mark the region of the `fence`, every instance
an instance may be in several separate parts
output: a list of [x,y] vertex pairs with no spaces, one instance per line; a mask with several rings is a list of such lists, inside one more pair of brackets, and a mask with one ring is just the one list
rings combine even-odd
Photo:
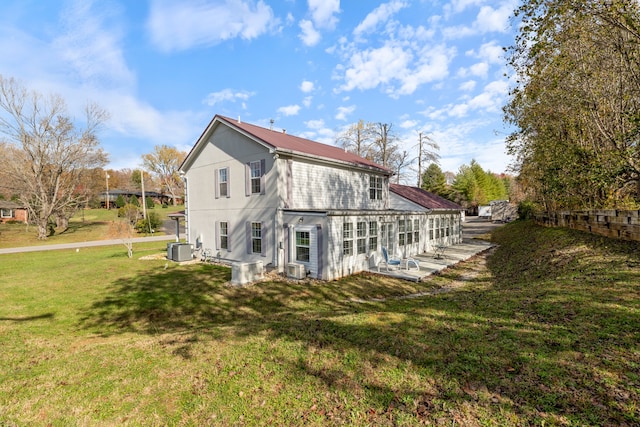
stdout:
[[640,211],[636,210],[591,210],[587,211],[561,211],[550,213],[544,213],[535,215],[534,220],[540,224],[547,226],[571,228],[622,240],[629,240],[640,241]]

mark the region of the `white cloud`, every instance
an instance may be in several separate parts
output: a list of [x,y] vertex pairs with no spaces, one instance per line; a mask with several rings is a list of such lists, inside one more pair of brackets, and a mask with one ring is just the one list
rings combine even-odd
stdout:
[[299,37],[306,46],[314,46],[320,41],[321,37],[320,33],[315,29],[313,23],[308,20],[301,20],[299,24],[302,32]]
[[308,0],[309,12],[311,19],[303,19],[298,23],[302,33],[298,36],[306,46],[314,46],[319,43],[321,36],[319,29],[333,30],[338,22],[338,18],[334,15],[340,13],[340,5],[339,0]]
[[292,105],[288,106],[284,106],[277,109],[277,112],[285,115],[286,116],[298,115],[299,112],[301,108],[299,105]]
[[310,81],[306,81],[306,80],[302,82],[300,86],[300,90],[305,93],[308,93],[313,91],[314,89],[314,83]]
[[61,15],[62,23],[65,33],[54,38],[52,45],[55,52],[66,64],[83,84],[89,84],[106,88],[125,86],[129,87],[135,85],[135,75],[127,66],[121,46],[122,42],[123,32],[119,25],[120,11],[103,6],[99,8],[93,7],[92,2],[76,1],[69,4],[65,11]]
[[477,53],[477,57],[482,59],[490,63],[495,64],[504,64],[504,52],[502,47],[498,45],[495,41],[490,41],[492,42],[485,43],[481,45]]
[[449,39],[455,39],[494,32],[505,33],[509,30],[509,19],[513,12],[515,5],[513,1],[509,0],[501,4],[496,8],[489,6],[482,6],[479,11],[473,23],[469,26],[454,26],[443,29],[443,35]]
[[308,0],[309,11],[312,17],[315,27],[330,30],[334,29],[338,21],[337,17],[333,15],[340,12],[340,0]]
[[224,0],[211,3],[193,0],[176,2],[171,0],[152,0],[150,7],[150,13],[147,26],[152,42],[160,49],[164,51],[175,51],[184,50],[197,46],[208,46],[216,44],[222,41],[239,37],[243,39],[250,40],[258,37],[277,25],[279,21],[274,18],[272,9],[261,0]]
[[316,120],[311,120],[304,122],[307,127],[311,129],[316,130],[322,129],[325,125],[325,124],[324,120],[320,119]]
[[407,2],[395,0],[388,3],[382,4],[368,14],[362,22],[353,30],[353,35],[358,36],[364,33],[368,33],[376,29],[376,28],[380,22],[384,22],[390,19],[392,15],[396,13],[403,8],[408,6]]
[[337,112],[335,116],[336,119],[339,120],[345,121],[347,120],[347,116],[354,112],[356,108],[355,104],[351,106],[345,107],[342,106],[337,108]]
[[460,90],[465,91],[472,91],[476,86],[476,81],[472,80],[468,80],[460,85],[459,88]]
[[345,83],[339,88],[344,91],[349,91],[355,89],[365,90],[374,88],[382,84],[387,84],[400,75],[407,74],[407,68],[410,64],[412,59],[412,55],[410,51],[404,51],[401,46],[386,45],[379,48],[369,49],[363,51],[355,52],[351,58],[350,63],[344,74]]
[[245,91],[235,91],[231,89],[227,88],[217,92],[213,92],[207,95],[203,102],[207,105],[214,106],[219,103],[227,101],[234,102],[238,100],[245,101],[255,94],[254,93]]
[[303,102],[302,102],[305,107],[308,108],[310,107],[312,102],[313,98],[312,96],[308,96],[303,98]]

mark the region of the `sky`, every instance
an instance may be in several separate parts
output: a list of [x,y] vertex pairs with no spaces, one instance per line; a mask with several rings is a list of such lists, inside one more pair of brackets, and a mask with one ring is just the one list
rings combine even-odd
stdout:
[[[517,0],[391,0],[386,2],[370,0],[70,0],[3,0],[0,4],[0,75],[18,79],[24,86],[44,94],[56,93],[64,98],[72,116],[80,120],[86,102],[95,102],[107,110],[111,116],[98,136],[114,170],[141,166],[141,157],[163,143],[188,152],[216,113],[260,126],[286,129],[287,133],[334,145],[336,136],[358,121],[390,124],[402,147],[415,157],[420,132],[439,145],[440,168],[455,173],[474,159],[485,169],[497,173],[507,172],[512,160],[505,152],[505,140],[509,130],[502,122],[502,106],[506,103],[509,89],[503,47],[513,44],[514,34],[510,19]],[[416,182],[416,166],[406,179],[408,184]]]

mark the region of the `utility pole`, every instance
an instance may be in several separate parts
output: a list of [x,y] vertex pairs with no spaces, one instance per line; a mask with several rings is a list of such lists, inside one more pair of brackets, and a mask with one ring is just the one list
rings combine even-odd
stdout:
[[419,143],[418,164],[418,170],[417,187],[421,189],[421,183],[422,177],[421,179],[422,161],[422,132],[419,132]]
[[106,173],[106,209],[109,210],[109,186],[108,181],[110,177],[107,171]]

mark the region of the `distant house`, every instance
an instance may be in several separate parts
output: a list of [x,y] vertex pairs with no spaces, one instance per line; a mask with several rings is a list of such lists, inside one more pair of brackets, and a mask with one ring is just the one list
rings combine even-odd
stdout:
[[17,221],[25,223],[29,222],[28,221],[28,212],[27,208],[20,204],[10,201],[0,200],[0,223],[4,223],[10,221]]
[[380,165],[339,148],[221,116],[215,115],[179,168],[185,179],[186,196],[185,205],[187,241],[195,246],[213,250],[218,258],[230,262],[252,263],[260,261],[280,272],[303,270],[305,276],[326,280],[331,280],[369,269],[373,259],[381,259],[381,247],[387,248],[390,254],[408,256],[432,250],[436,245],[449,245],[461,242],[462,207],[425,191],[388,183],[393,172]]
[[[107,199],[109,204],[109,209],[116,208],[116,202],[119,196],[121,196],[128,202],[132,196],[136,197],[141,205],[142,201],[142,191],[132,191],[126,190],[115,189],[100,193],[100,203],[103,208],[107,206]],[[169,195],[152,191],[145,191],[145,198],[150,198],[157,204],[161,204],[165,205],[171,203],[171,198]],[[177,198],[176,202],[179,204],[183,202],[182,198]]]

